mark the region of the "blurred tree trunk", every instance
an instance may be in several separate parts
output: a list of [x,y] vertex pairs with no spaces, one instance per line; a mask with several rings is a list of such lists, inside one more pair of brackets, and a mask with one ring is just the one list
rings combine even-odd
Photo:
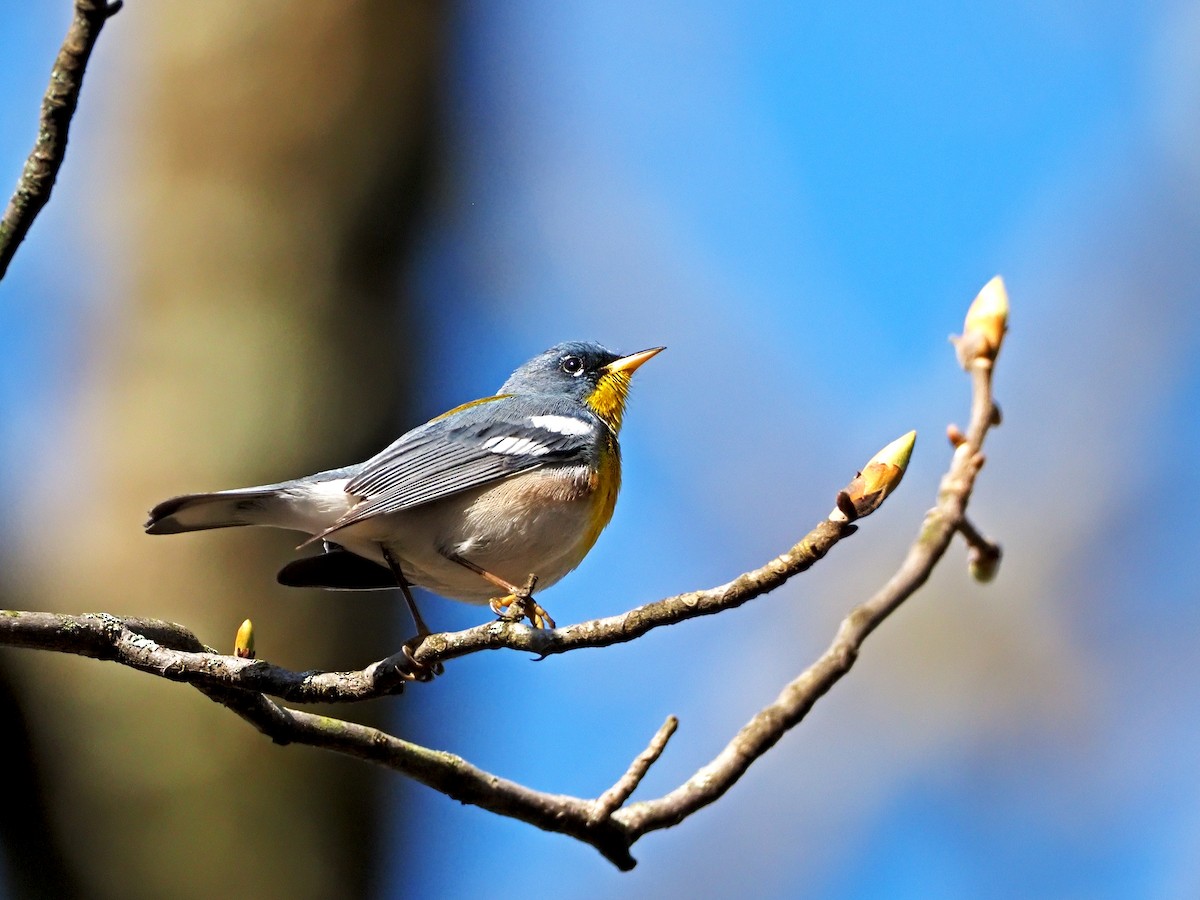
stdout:
[[[393,650],[408,628],[393,597],[289,591],[274,585],[274,573],[292,554],[295,536],[242,530],[162,538],[141,534],[148,506],[172,494],[273,481],[363,459],[393,437],[413,350],[401,276],[414,222],[432,177],[434,108],[443,24],[438,4],[376,0],[321,4],[213,2],[134,4],[104,36],[107,53],[120,53],[135,84],[99,83],[125,96],[108,153],[67,159],[97,178],[101,283],[118,284],[121,294],[88,336],[75,427],[30,487],[34,521],[10,561],[20,575],[10,602],[51,610],[98,610],[179,620],[209,643],[228,649],[243,617],[254,618],[261,656],[291,667],[356,667]],[[360,764],[271,743],[193,691],[89,661],[18,654],[11,657],[35,751],[46,773],[48,817],[84,894],[113,897],[210,897],[214,892],[292,898],[364,895],[371,881],[382,788],[374,771]]]

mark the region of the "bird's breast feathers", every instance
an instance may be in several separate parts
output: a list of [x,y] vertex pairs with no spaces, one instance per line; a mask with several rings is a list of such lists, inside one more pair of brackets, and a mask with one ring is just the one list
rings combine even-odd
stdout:
[[443,595],[470,602],[484,602],[497,591],[475,573],[448,559],[456,555],[518,585],[531,574],[538,574],[540,588],[555,584],[582,561],[611,517],[619,484],[585,464],[541,468],[433,503],[360,522],[335,535],[336,541],[369,558],[379,558],[378,543],[387,543],[411,582]]

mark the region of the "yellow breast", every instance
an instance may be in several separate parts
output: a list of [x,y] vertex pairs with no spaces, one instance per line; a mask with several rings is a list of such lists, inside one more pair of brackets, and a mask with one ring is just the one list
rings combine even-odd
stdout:
[[591,514],[589,518],[589,525],[582,539],[582,554],[587,554],[613,516],[621,481],[620,451],[615,438],[611,433],[605,436],[606,446],[597,469],[592,475],[593,498],[591,502]]

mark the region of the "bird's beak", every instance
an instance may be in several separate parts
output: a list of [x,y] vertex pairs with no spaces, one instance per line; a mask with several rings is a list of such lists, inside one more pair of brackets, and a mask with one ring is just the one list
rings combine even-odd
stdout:
[[644,363],[666,348],[660,346],[635,353],[617,359],[603,367],[603,371],[607,373],[615,373],[622,372],[631,374]]

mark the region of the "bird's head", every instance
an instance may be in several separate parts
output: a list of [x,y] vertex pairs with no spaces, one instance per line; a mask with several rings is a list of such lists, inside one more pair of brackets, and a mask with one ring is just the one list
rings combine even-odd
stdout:
[[665,348],[657,347],[624,356],[617,354],[595,342],[565,342],[552,347],[520,366],[500,389],[499,394],[522,394],[551,395],[569,398],[586,406],[615,432],[619,431],[632,372]]

